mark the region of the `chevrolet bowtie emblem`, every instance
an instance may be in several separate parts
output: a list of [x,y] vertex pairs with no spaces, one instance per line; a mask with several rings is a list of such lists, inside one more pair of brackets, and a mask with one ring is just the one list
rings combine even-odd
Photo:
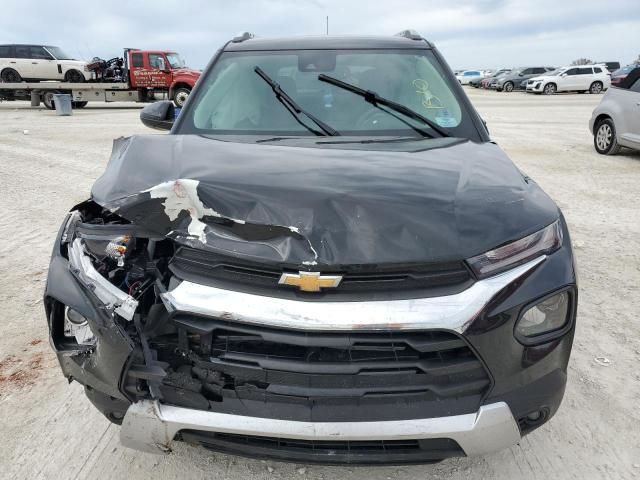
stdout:
[[310,292],[319,292],[323,288],[334,288],[338,286],[342,279],[342,275],[322,275],[318,272],[307,272],[301,271],[298,273],[283,273],[279,280],[279,284],[298,287],[301,291]]

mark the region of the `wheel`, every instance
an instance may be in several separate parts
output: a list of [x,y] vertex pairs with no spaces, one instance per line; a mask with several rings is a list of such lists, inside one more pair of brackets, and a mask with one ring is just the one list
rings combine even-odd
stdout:
[[79,71],[77,70],[71,70],[67,71],[64,77],[64,81],[66,82],[73,83],[83,83],[85,82],[85,78],[83,74]]
[[507,82],[503,85],[503,91],[507,92],[511,92],[514,90],[514,86],[513,82],[509,82],[511,81]]
[[46,109],[53,110],[55,109],[54,97],[53,96],[58,93],[60,92],[54,91],[47,91],[49,92],[45,92],[42,96],[42,101]]
[[603,155],[614,155],[620,152],[621,148],[616,139],[615,128],[613,121],[610,118],[606,118],[598,123],[595,129],[594,136],[594,146],[597,152]]
[[5,68],[0,75],[0,79],[5,83],[14,83],[21,82],[22,78],[21,77],[17,71],[11,68]]
[[602,92],[603,88],[603,84],[599,81],[596,81],[591,84],[589,91],[592,94],[598,94]]
[[173,100],[176,107],[183,107],[186,102],[188,97],[189,97],[190,91],[188,88],[179,88],[174,91],[174,96]]
[[88,103],[88,101],[75,101],[73,102],[72,103],[72,108],[75,108],[80,109],[86,107],[86,106]]
[[546,84],[543,90],[545,95],[552,95],[556,93],[557,89],[556,85],[553,83],[549,83],[547,84]]

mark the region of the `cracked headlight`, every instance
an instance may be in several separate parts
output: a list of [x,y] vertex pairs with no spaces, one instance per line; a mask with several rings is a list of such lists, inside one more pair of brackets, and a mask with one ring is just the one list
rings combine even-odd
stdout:
[[70,268],[74,275],[92,291],[94,295],[103,302],[109,311],[113,310],[127,320],[132,320],[138,303],[133,297],[127,294],[111,283],[103,276],[95,268],[90,257],[85,254],[83,243],[81,239],[77,238],[69,245],[69,262]]
[[478,278],[485,278],[510,269],[514,267],[525,263],[539,256],[549,254],[559,249],[562,243],[562,228],[559,219],[557,221],[539,231],[521,239],[468,259],[468,263]]
[[104,260],[108,258],[116,262],[118,266],[123,266],[125,259],[135,247],[135,239],[130,235],[120,235],[109,238],[102,238],[96,239],[84,238],[84,245],[88,252],[98,259]]

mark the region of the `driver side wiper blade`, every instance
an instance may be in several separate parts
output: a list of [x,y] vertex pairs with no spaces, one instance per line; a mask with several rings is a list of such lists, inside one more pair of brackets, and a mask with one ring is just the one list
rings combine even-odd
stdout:
[[337,87],[351,92],[364,98],[364,100],[375,106],[383,105],[393,110],[410,118],[420,121],[429,127],[442,137],[449,137],[451,136],[432,121],[411,109],[403,105],[382,97],[373,91],[363,89],[351,84],[342,81],[324,74],[318,74],[318,80],[331,84]]
[[317,132],[301,121],[298,116],[299,114],[303,114],[311,120],[328,136],[339,136],[340,134],[334,129],[310,113],[301,108],[280,86],[277,82],[275,82],[267,73],[257,66],[253,69],[271,88],[276,96],[276,98],[284,104],[288,111],[294,115],[299,123],[312,132],[317,134]]

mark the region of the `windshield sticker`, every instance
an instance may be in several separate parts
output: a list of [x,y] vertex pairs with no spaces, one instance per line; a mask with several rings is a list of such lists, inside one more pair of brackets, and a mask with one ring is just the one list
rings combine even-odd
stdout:
[[448,109],[443,108],[438,111],[436,115],[435,120],[438,125],[442,127],[453,127],[457,126],[458,122],[450,113]]
[[443,108],[442,103],[439,98],[432,94],[429,89],[429,84],[426,80],[418,78],[418,79],[413,80],[412,84],[416,89],[416,93],[421,96],[421,103],[424,108],[429,109],[439,109]]

